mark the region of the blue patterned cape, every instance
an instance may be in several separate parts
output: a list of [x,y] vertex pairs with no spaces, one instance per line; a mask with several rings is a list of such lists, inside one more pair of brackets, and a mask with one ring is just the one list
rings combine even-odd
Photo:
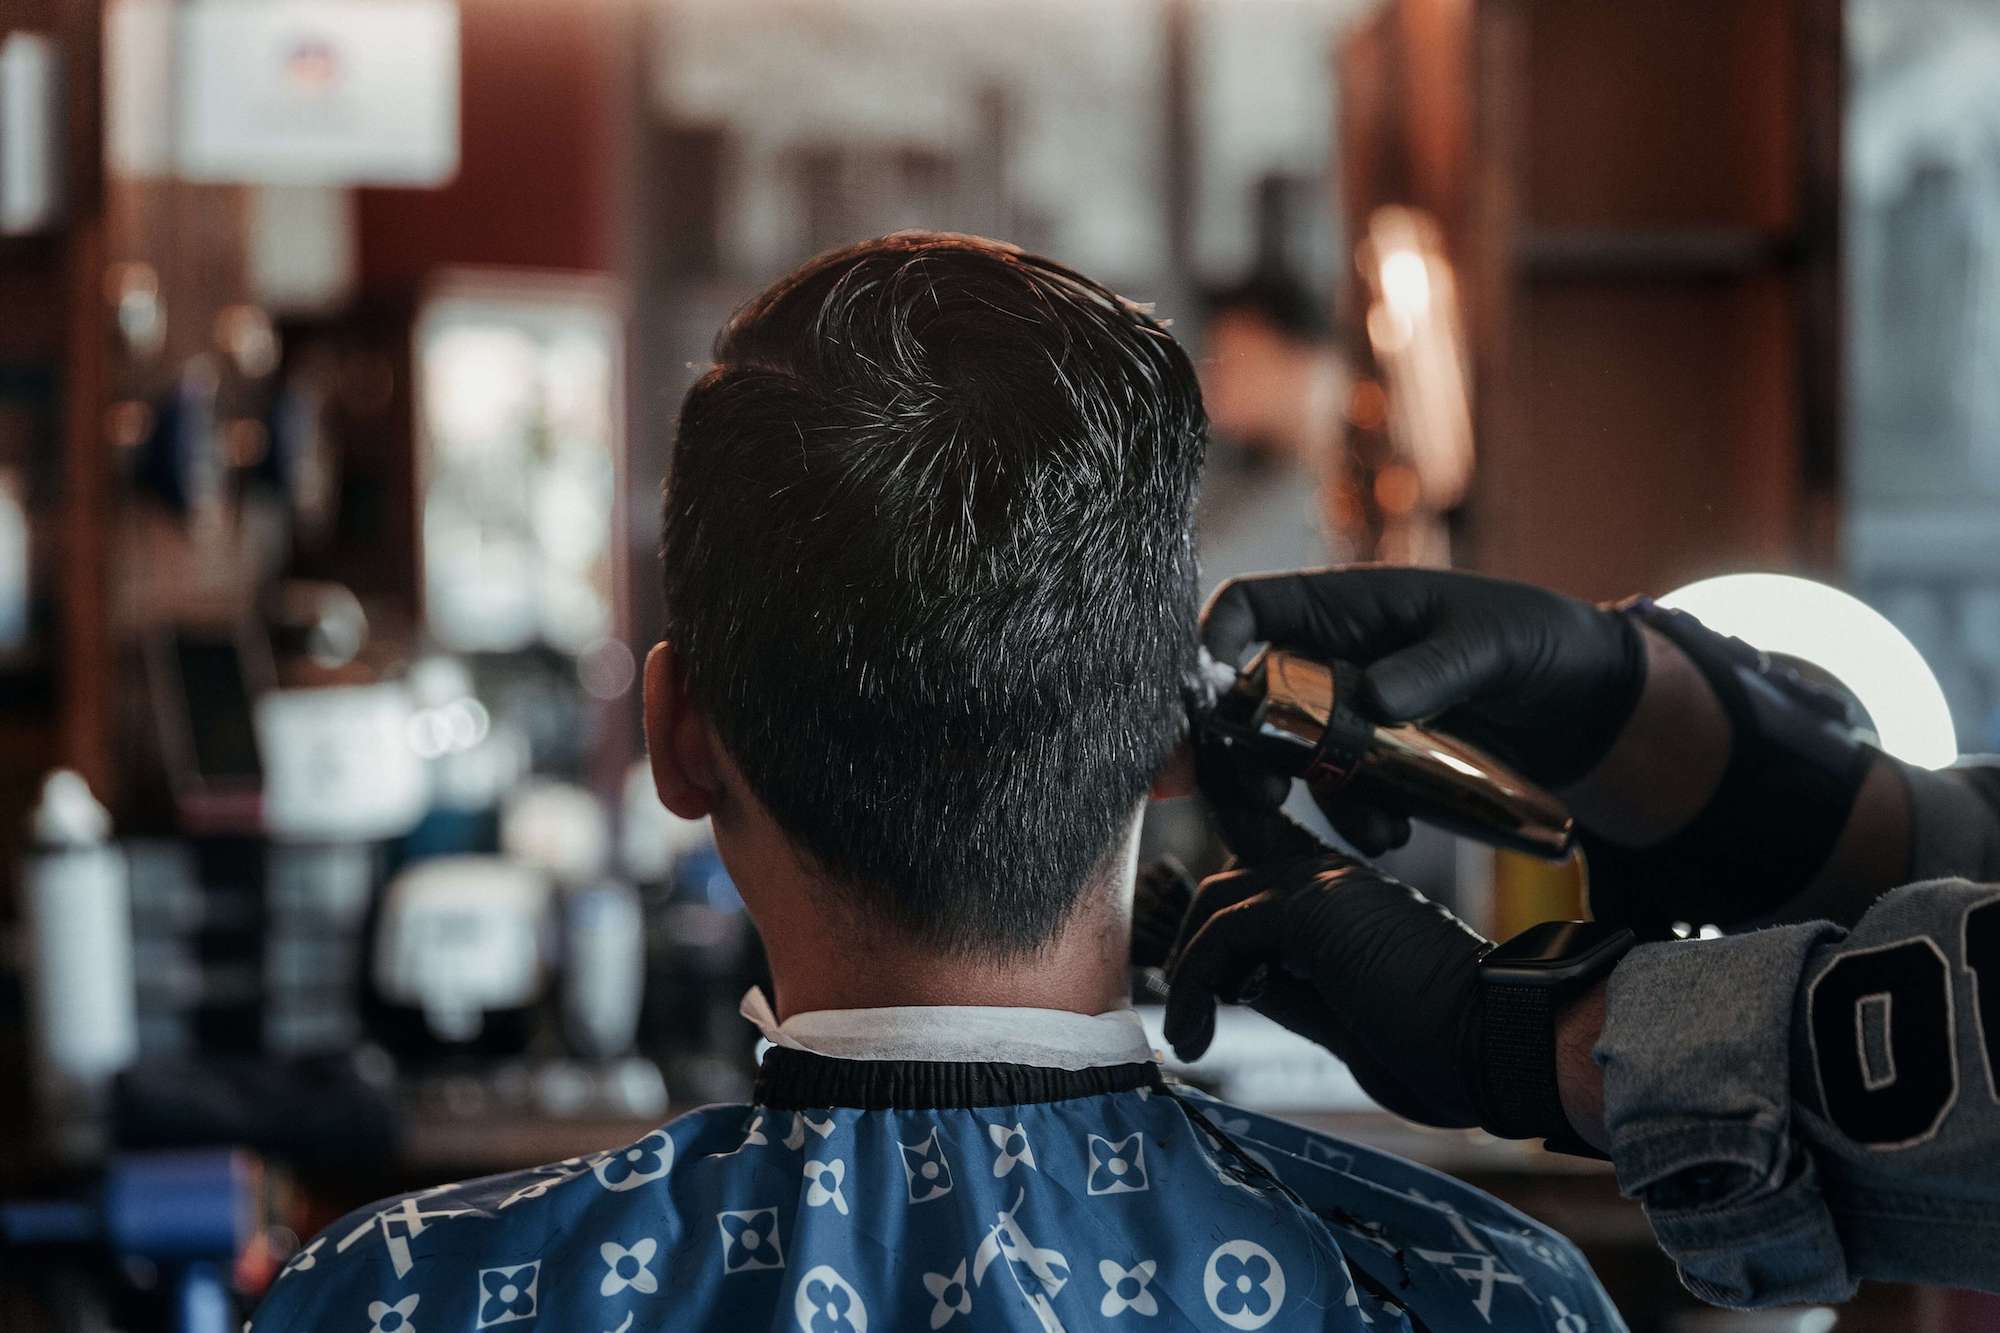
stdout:
[[1209,1329],[1488,1330],[1611,1333],[1625,1326],[1572,1243],[1480,1191],[1419,1165],[1161,1084],[1152,1073],[1137,1086],[1107,1092],[926,1109],[780,1108],[771,1101],[696,1110],[622,1149],[392,1199],[348,1216],[296,1253],[250,1325],[254,1333],[450,1333],[507,1326],[509,1333],[632,1333],[702,1329],[862,1333],[901,1330]]

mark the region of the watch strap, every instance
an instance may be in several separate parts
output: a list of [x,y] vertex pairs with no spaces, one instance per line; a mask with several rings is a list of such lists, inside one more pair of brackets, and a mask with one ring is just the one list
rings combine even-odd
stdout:
[[1510,983],[1490,977],[1483,982],[1480,1075],[1484,1127],[1502,1138],[1541,1138],[1570,1131],[1558,1090],[1555,1032],[1555,1021],[1559,998],[1555,988]]
[[1602,1159],[1604,1155],[1576,1134],[1562,1105],[1556,1020],[1565,1004],[1613,970],[1635,940],[1631,929],[1599,922],[1547,921],[1531,927],[1481,955],[1478,1052],[1474,1062],[1482,1125],[1500,1138],[1542,1138],[1552,1150]]

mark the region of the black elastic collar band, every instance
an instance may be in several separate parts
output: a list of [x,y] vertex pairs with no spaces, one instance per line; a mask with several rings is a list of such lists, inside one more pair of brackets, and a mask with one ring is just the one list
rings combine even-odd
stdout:
[[755,1102],[762,1107],[796,1110],[832,1108],[935,1110],[1034,1104],[1165,1087],[1158,1066],[1148,1061],[1070,1070],[1007,1063],[855,1060],[829,1057],[785,1047],[772,1047],[765,1056],[756,1081]]

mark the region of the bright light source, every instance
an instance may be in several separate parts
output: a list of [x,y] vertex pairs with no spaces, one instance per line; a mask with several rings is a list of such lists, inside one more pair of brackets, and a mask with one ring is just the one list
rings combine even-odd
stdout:
[[1873,719],[1884,751],[1909,763],[1934,770],[1955,761],[1959,751],[1949,709],[1937,679],[1913,645],[1887,619],[1851,595],[1811,580],[1777,574],[1736,574],[1699,581],[1658,600],[1661,605],[1685,611],[1719,633],[1735,636],[1761,649],[1800,658],[1830,673],[1852,691]]
[[1431,299],[1430,278],[1424,257],[1412,249],[1393,249],[1382,258],[1380,269],[1380,283],[1384,299],[1392,311],[1401,319],[1414,320],[1428,311]]

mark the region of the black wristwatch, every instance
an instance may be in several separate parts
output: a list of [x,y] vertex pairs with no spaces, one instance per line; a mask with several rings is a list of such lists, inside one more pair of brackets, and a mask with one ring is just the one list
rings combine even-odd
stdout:
[[1480,963],[1482,1055],[1478,1077],[1483,1125],[1492,1133],[1505,1138],[1542,1138],[1559,1151],[1602,1156],[1573,1132],[1563,1110],[1557,1084],[1555,1025],[1560,1008],[1569,1000],[1609,973],[1636,941],[1632,929],[1600,922],[1550,921],[1538,924],[1487,951]]

